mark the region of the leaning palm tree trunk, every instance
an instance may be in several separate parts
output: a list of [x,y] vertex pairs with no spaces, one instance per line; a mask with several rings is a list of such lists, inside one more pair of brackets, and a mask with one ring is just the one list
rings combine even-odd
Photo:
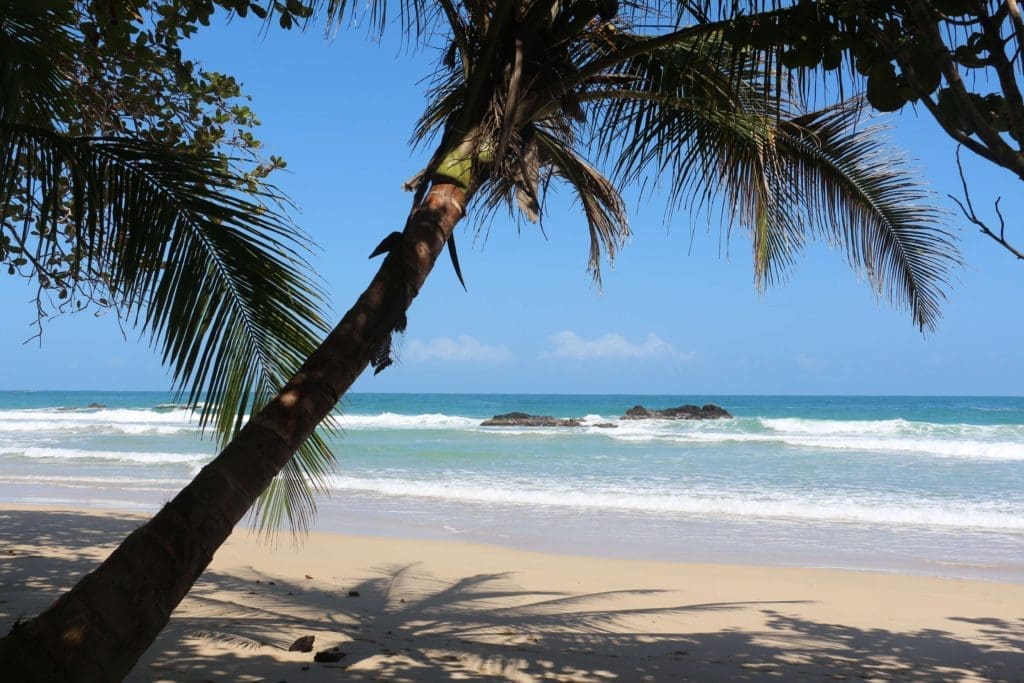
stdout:
[[392,331],[404,326],[405,313],[424,282],[459,219],[463,216],[468,193],[462,186],[438,180],[411,214],[403,232],[386,241],[389,252],[372,282],[331,333],[265,409],[260,410],[208,466],[150,521],[133,532],[103,563],[38,617],[17,625],[0,643],[0,668],[11,681],[109,681],[123,678],[168,622],[170,615],[211,561],[214,553],[272,480],[371,361],[378,365],[389,348]]

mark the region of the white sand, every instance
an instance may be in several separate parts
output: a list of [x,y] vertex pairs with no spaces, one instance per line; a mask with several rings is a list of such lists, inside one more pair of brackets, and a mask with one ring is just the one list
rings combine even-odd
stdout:
[[[365,681],[502,680],[517,681],[907,680],[1024,681],[1024,586],[866,572],[597,559],[544,554],[467,543],[313,534],[298,548],[283,534],[274,550],[241,529],[227,543],[129,679],[141,681]],[[106,554],[141,518],[118,513],[7,508],[0,511],[0,627],[5,633],[16,617],[38,612]],[[288,652],[289,645],[302,635],[315,635],[313,653]],[[345,654],[336,664],[314,663],[315,652],[335,647]]]

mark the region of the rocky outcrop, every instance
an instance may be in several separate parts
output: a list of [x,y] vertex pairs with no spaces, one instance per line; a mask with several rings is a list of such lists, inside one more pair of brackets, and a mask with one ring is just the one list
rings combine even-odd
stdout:
[[[690,404],[662,409],[648,409],[640,404],[628,409],[621,419],[626,420],[660,419],[679,420],[700,420],[729,418],[733,417],[726,409],[714,404],[706,404],[700,407]],[[616,423],[606,422],[588,425],[580,418],[562,418],[534,415],[522,412],[511,412],[505,414],[497,415],[479,424],[485,427],[577,427],[590,426],[607,429],[619,427]]]
[[578,427],[583,425],[582,420],[575,418],[563,419],[550,416],[540,416],[519,412],[512,412],[507,414],[497,415],[492,418],[483,422],[479,426],[504,426],[527,427]]
[[640,405],[628,409],[621,419],[628,420],[657,419],[686,420],[696,420],[732,418],[731,414],[723,408],[714,404],[706,404],[701,407],[690,404],[686,404],[675,408],[657,409],[652,410]]

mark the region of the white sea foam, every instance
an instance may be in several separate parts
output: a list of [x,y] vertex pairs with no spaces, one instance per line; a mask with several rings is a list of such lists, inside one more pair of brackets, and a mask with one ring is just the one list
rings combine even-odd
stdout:
[[0,446],[0,457],[21,457],[39,460],[79,460],[112,461],[145,464],[198,464],[210,460],[212,456],[208,454],[186,453],[117,451],[34,447]]
[[[486,418],[461,416],[438,413],[412,415],[388,412],[384,412],[376,415],[344,414],[337,416],[338,424],[344,429],[463,429],[487,433],[511,435],[521,434],[554,433],[568,433],[566,428],[554,428],[548,429],[540,427],[519,428],[511,427],[488,427],[477,429]],[[587,414],[581,418],[584,428],[601,423],[612,422],[617,418],[610,418],[597,414]]]
[[771,443],[802,448],[887,453],[898,453],[962,459],[1024,461],[1024,442],[1000,442],[969,440],[920,439],[871,437],[815,437],[779,434],[706,433],[670,435],[613,435],[613,437],[628,441],[647,441],[656,440],[695,444],[707,444],[737,442]]
[[105,476],[101,477],[75,474],[21,475],[0,473],[0,483],[6,484],[29,485],[37,484],[87,488],[105,488],[150,490],[151,489],[178,489],[189,483],[188,479],[177,477],[161,477]]
[[[439,413],[413,415],[385,412],[377,415],[344,415],[338,418],[343,429],[374,430],[464,430],[504,437],[533,437],[570,436],[574,434],[600,434],[622,441],[643,442],[656,441],[701,444],[744,442],[775,444],[799,448],[911,454],[964,459],[995,460],[1024,460],[1024,425],[978,425],[913,422],[902,419],[849,421],[794,418],[752,418],[723,421],[619,420],[595,414],[583,416],[583,429],[528,427],[480,428],[480,419]],[[600,428],[595,425],[611,421],[616,428]]]
[[606,431],[610,438],[630,442],[648,442],[655,441],[688,444],[761,443],[811,449],[913,454],[917,455],[963,459],[1024,461],[1024,427],[1017,425],[976,425],[920,423],[899,419],[874,421],[807,420],[794,418],[762,419],[756,421],[753,429],[749,424],[718,423],[642,424]]
[[[470,428],[470,431],[482,434],[492,435],[496,437],[515,437],[519,436],[538,437],[567,436],[574,433],[578,434],[582,432],[585,427],[575,427],[482,427]],[[597,431],[598,427],[588,428]]]
[[117,424],[98,422],[33,422],[5,423],[0,420],[0,433],[9,432],[29,432],[33,433],[54,432],[70,434],[82,433],[87,434],[100,434],[129,435],[138,434],[167,435],[193,433],[197,431],[197,427],[189,425],[166,425],[141,423],[127,424]]
[[581,490],[554,486],[509,488],[507,484],[483,481],[475,482],[423,481],[376,478],[340,477],[333,478],[332,489],[399,497],[413,497],[454,501],[566,508],[602,509],[611,511],[753,518],[770,518],[845,523],[866,523],[900,526],[927,526],[1017,532],[1024,532],[1024,511],[1005,506],[964,501],[934,501],[902,498],[898,501],[855,494],[840,497],[809,494],[800,496],[778,492],[758,493],[706,489],[682,493],[659,490]]
[[866,421],[846,421],[787,418],[783,419],[760,419],[761,424],[768,430],[766,436],[792,446],[825,449],[859,450],[881,452],[900,452],[966,459],[1005,460],[1024,460],[1024,427],[1017,425],[942,424],[925,422],[913,422],[901,419]]
[[36,409],[0,410],[0,421],[13,421],[29,419],[42,419],[55,422],[95,421],[128,423],[137,422],[155,422],[172,423],[187,422],[191,414],[189,411],[179,410],[160,411],[145,409],[108,409],[86,410]]
[[871,420],[853,420],[849,421],[835,420],[821,420],[797,418],[761,418],[757,421],[767,429],[780,432],[829,435],[840,434],[893,434],[906,430],[911,423],[903,419]]
[[900,418],[884,420],[823,420],[796,418],[783,418],[775,419],[761,418],[757,421],[768,431],[790,434],[833,435],[926,436],[934,436],[950,438],[1015,438],[1024,439],[1024,425],[981,425],[956,423],[952,424],[908,421]]
[[46,432],[50,431],[125,434],[170,434],[197,431],[196,421],[192,413],[180,410],[161,412],[139,409],[104,409],[88,411],[76,410],[71,411],[52,409],[0,410],[0,432]]
[[902,452],[962,459],[1024,461],[1024,442],[997,442],[965,440],[851,437],[845,438],[828,437],[812,438],[783,437],[782,441],[788,445],[815,448],[870,451],[879,452]]
[[448,415],[439,413],[411,415],[385,412],[377,415],[343,414],[337,417],[337,422],[342,429],[398,429],[402,430],[415,429],[458,429],[478,426],[481,420],[479,419]]

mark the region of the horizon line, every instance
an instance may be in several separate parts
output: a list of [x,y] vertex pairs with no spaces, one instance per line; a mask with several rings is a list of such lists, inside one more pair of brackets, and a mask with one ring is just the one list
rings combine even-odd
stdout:
[[[347,391],[338,401],[350,395],[390,395],[397,396],[420,395],[469,396],[473,395],[488,396],[640,396],[663,397],[693,397],[697,396],[720,397],[765,397],[849,398],[1003,398],[1024,399],[1024,395],[1012,394],[938,393],[932,394],[876,393],[722,393],[702,392],[654,393],[641,391],[633,392],[534,392],[482,391],[365,391]],[[12,389],[0,388],[0,393],[42,393],[46,392],[75,393],[157,393],[174,395],[181,393],[171,389]]]

